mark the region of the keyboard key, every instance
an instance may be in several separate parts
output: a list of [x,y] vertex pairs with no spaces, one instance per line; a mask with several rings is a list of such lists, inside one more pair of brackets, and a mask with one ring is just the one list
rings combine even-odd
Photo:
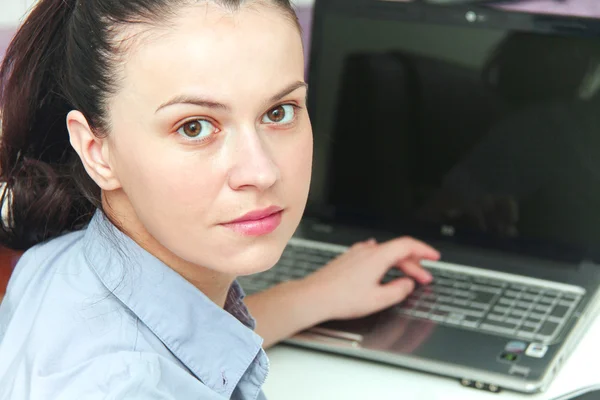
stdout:
[[465,282],[455,282],[453,286],[453,287],[457,289],[461,289],[465,290],[469,289],[471,285],[469,283]]
[[416,310],[411,310],[411,315],[421,318],[426,319],[430,316],[430,313],[428,312],[418,311],[415,309]]
[[435,280],[435,286],[441,286],[452,287],[454,284],[454,280],[449,279],[445,278],[438,278],[436,279]]
[[533,287],[528,287],[526,290],[527,293],[532,295],[537,296],[542,292],[542,290],[541,288]]
[[534,333],[536,332],[539,326],[537,325],[526,325],[524,324],[519,327],[519,331],[521,332]]
[[524,311],[515,309],[510,311],[509,315],[514,318],[518,318],[520,319],[528,314]]
[[500,306],[495,306],[493,309],[494,312],[497,313],[503,314],[508,312],[510,309],[511,308]]
[[481,317],[485,314],[483,312],[479,311],[464,309],[458,308],[460,307],[455,307],[444,305],[439,305],[438,304],[437,309],[449,313],[453,312],[454,313],[463,313],[466,315],[470,315],[476,317]]
[[498,301],[498,304],[501,304],[506,306],[511,307],[515,305],[515,301],[511,299],[504,298],[500,298]]
[[520,296],[520,292],[518,292],[514,290],[506,290],[503,295],[504,297],[511,298],[516,298]]
[[526,293],[521,296],[521,299],[525,301],[532,302],[536,300],[538,296],[532,294]]
[[528,314],[528,319],[534,320],[536,321],[540,321],[544,319],[545,317],[545,315],[543,314],[532,312]]
[[474,284],[470,286],[470,290],[473,291],[479,292],[492,293],[497,294],[502,292],[502,290],[498,288],[494,287],[487,286],[481,285],[476,285]]
[[430,268],[429,271],[435,276],[433,277],[445,278],[449,278],[450,276],[448,272],[444,270],[442,270],[435,268]]
[[300,270],[293,269],[289,271],[289,274],[296,278],[301,278],[307,275],[301,270]]
[[547,313],[549,312],[551,307],[550,306],[540,305],[539,304],[533,307],[534,310],[541,313]]
[[464,307],[468,306],[469,302],[469,301],[462,299],[458,298],[454,298],[456,299],[453,299],[452,304],[459,306],[463,306]]
[[517,337],[524,339],[531,340],[535,337],[535,334],[531,332],[528,332],[520,330],[516,333]]
[[469,291],[458,290],[454,290],[453,293],[454,296],[457,297],[467,300],[471,300],[472,296],[472,293]]
[[514,318],[508,317],[510,318],[507,318],[503,321],[509,324],[514,324],[515,326],[515,327],[521,323],[521,319],[519,318]]
[[522,322],[522,328],[530,328],[533,330],[538,330],[536,329],[540,326],[541,320],[540,322],[528,319],[527,319]]
[[294,267],[303,269],[306,271],[311,272],[315,270],[316,269],[314,265],[311,263],[304,261],[297,261],[294,266]]
[[480,321],[480,318],[475,317],[468,315],[464,316],[462,321],[460,325],[471,328],[475,328],[479,325]]
[[555,299],[554,297],[553,297],[544,296],[540,298],[538,302],[541,304],[545,305],[549,305],[554,303]]
[[309,247],[306,247],[302,248],[298,248],[300,254],[319,254],[324,251],[323,250]]
[[448,296],[440,296],[437,298],[437,302],[440,303],[448,304],[452,303],[453,299],[452,297]]
[[549,315],[553,317],[560,318],[561,318],[565,317],[568,312],[570,308],[565,306],[557,305],[552,310]]
[[474,302],[483,303],[489,304],[496,296],[496,294],[484,292],[473,292],[474,296],[471,300]]
[[574,301],[568,300],[561,300],[556,304],[563,306],[570,307],[577,302]]
[[433,287],[434,292],[441,294],[449,295],[451,296],[455,294],[455,290],[453,288],[441,287]]
[[503,315],[499,314],[488,314],[488,317],[487,315],[486,320],[493,321],[502,321],[506,318]]
[[473,301],[469,303],[469,307],[479,310],[486,310],[488,309],[490,305],[486,303],[482,303],[474,302]]
[[579,295],[572,293],[563,293],[562,298],[565,300],[574,301],[579,300]]
[[426,313],[426,314],[430,312],[432,308],[432,307],[426,304],[420,304],[414,308],[416,312]]
[[445,322],[450,324],[457,325],[461,324],[465,316],[464,314],[454,313],[450,313],[446,319]]
[[495,333],[508,334],[512,334],[515,330],[515,326],[507,324],[505,324],[501,322],[495,322],[493,325],[488,323],[482,323],[480,326],[481,329]]
[[465,274],[456,273],[452,275],[452,277],[453,279],[466,282],[470,282],[471,281],[471,277],[470,276]]
[[537,330],[540,326],[542,322],[528,319],[524,319],[523,321],[522,319],[521,326],[523,328],[530,328],[534,330]]
[[449,313],[449,312],[442,310],[441,311],[439,308],[432,311],[429,316],[431,320],[438,322],[441,322],[445,320]]
[[541,336],[552,337],[556,331],[559,326],[559,324],[552,322],[546,321],[540,328],[537,333],[537,334]]
[[473,280],[474,283],[489,286],[493,286],[499,288],[503,288],[506,284],[503,282],[488,278],[474,277]]
[[549,316],[548,316],[546,320],[546,321],[553,322],[560,324],[564,321],[564,318],[560,318]]
[[430,292],[426,292],[421,295],[421,299],[424,300],[434,302],[436,301],[438,297],[435,293]]
[[524,285],[520,284],[514,284],[514,283],[510,285],[510,289],[518,291],[522,291],[526,289],[526,287]]

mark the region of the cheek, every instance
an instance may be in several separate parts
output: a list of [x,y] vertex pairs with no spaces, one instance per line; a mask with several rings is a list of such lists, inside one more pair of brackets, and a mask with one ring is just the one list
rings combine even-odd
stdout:
[[122,155],[118,173],[124,190],[136,211],[140,214],[152,215],[157,218],[181,219],[183,223],[193,217],[197,218],[205,214],[212,195],[219,190],[218,177],[215,173],[216,168],[212,168],[209,161],[197,153],[186,152],[161,143],[155,146],[148,145],[133,154],[126,154]]
[[310,182],[312,163],[312,156],[313,148],[312,133],[309,128],[298,140],[294,142],[293,146],[288,147],[281,155],[279,159],[279,163],[282,174],[283,181],[287,183],[285,190],[289,191],[289,195],[297,198],[289,200],[304,201],[303,197],[307,195]]

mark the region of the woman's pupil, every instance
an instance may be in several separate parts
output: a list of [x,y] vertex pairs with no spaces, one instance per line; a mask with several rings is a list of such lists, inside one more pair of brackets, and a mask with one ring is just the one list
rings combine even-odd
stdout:
[[284,117],[285,112],[284,111],[282,107],[278,107],[270,111],[270,113],[269,117],[272,121],[276,122],[280,122]]
[[187,124],[184,130],[185,130],[186,135],[191,137],[195,137],[199,135],[201,131],[201,125],[197,122],[193,122]]

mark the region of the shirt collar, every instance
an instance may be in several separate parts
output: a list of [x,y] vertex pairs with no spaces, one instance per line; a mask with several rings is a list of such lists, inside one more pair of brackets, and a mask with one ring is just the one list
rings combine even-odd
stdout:
[[213,390],[229,397],[244,373],[250,366],[262,348],[262,338],[252,331],[255,323],[242,301],[244,294],[242,289],[235,281],[228,294],[224,311],[199,290],[116,228],[99,210],[91,220],[84,237],[84,252],[86,259],[104,286],[140,319],[198,379]]

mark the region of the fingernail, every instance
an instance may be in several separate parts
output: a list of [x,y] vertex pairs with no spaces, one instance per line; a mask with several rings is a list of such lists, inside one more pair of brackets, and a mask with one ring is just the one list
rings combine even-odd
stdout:
[[425,270],[424,273],[425,279],[429,282],[433,280],[433,276],[432,275],[429,271]]

